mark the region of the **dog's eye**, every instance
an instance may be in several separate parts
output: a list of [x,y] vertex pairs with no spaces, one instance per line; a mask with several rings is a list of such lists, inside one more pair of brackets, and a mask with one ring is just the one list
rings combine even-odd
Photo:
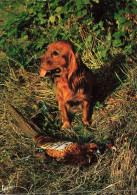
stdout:
[[54,51],[53,54],[54,56],[58,56],[60,54],[56,51]]

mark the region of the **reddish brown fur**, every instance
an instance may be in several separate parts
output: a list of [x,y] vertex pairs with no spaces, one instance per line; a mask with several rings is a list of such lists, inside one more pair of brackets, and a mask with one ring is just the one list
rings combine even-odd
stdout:
[[83,109],[83,120],[84,124],[89,125],[90,115],[91,99],[92,95],[93,83],[93,76],[91,70],[86,67],[78,56],[77,52],[76,54],[75,54],[73,46],[70,42],[66,41],[56,41],[48,46],[47,50],[44,55],[40,56],[41,61],[40,72],[41,76],[45,76],[45,74],[49,71],[59,68],[61,69],[60,78],[59,76],[56,80],[56,96],[59,104],[59,108],[60,108],[62,112],[63,117],[62,115],[63,128],[66,128],[70,126],[70,122],[68,116],[68,108],[69,110],[71,104],[74,103],[78,102],[82,105]]

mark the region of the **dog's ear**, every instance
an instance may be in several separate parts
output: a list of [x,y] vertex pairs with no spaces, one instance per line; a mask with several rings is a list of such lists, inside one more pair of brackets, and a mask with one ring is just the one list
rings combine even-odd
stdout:
[[68,67],[69,71],[68,76],[68,82],[70,89],[75,91],[75,85],[74,78],[75,78],[77,74],[78,66],[77,62],[76,57],[73,51],[72,50],[69,54],[68,65],[69,63]]
[[68,61],[68,67],[69,71],[68,78],[69,80],[74,74],[75,76],[76,70],[77,72],[78,67],[75,55],[72,50],[69,54]]

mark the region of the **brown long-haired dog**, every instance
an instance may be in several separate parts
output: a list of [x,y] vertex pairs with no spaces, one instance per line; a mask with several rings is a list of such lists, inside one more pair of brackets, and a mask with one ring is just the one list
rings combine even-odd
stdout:
[[83,120],[84,124],[89,125],[90,118],[91,114],[90,107],[91,109],[91,103],[93,84],[93,76],[91,70],[84,65],[80,58],[79,58],[77,53],[75,53],[73,45],[68,41],[57,41],[53,43],[49,45],[48,44],[47,51],[43,55],[39,57],[41,59],[40,74],[43,78],[45,76],[47,72],[54,70],[59,68],[61,72],[60,71],[60,75],[56,80],[56,95],[59,105],[59,107],[62,112],[62,120],[63,124],[62,128],[66,128],[70,126],[70,121],[68,115],[68,110],[72,105],[76,105],[81,104],[83,109]]

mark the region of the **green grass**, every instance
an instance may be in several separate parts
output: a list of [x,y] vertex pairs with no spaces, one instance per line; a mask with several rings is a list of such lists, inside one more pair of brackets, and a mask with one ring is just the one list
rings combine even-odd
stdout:
[[[120,194],[128,194],[132,190],[131,194],[135,194],[136,184],[136,159],[136,131],[137,101],[136,86],[137,70],[135,62],[129,58],[124,63],[121,57],[116,58],[114,62],[110,62],[104,67],[95,72],[98,88],[98,95],[96,96],[94,109],[92,117],[92,123],[91,127],[83,126],[81,121],[82,117],[81,113],[76,113],[73,119],[71,128],[66,130],[61,130],[60,116],[56,99],[54,85],[52,88],[47,79],[41,79],[37,73],[26,72],[23,68],[16,69],[11,68],[8,59],[4,55],[0,56],[2,75],[0,111],[1,117],[0,148],[0,186],[14,186],[12,190],[6,191],[6,193],[28,193],[67,192],[80,193],[93,192],[96,194],[108,192]],[[66,165],[62,162],[57,162],[51,158],[43,159],[35,157],[35,153],[38,149],[29,136],[22,132],[16,121],[12,116],[7,107],[7,102],[11,103],[29,122],[35,123],[40,127],[42,132],[46,132],[47,134],[57,136],[60,140],[65,139],[81,143],[86,142],[95,142],[100,145],[109,142],[113,142],[114,146],[111,150],[106,149],[104,153],[99,155],[97,162],[85,167],[79,167]],[[125,70],[118,67],[118,65],[123,63]],[[115,75],[115,71],[119,76],[120,80]],[[3,193],[2,189],[0,189],[0,193]]]

